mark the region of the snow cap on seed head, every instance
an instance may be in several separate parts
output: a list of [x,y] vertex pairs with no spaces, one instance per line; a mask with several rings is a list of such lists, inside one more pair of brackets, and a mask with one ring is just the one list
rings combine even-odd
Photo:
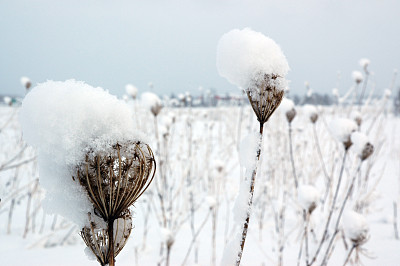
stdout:
[[363,76],[361,72],[359,71],[353,71],[352,73],[352,77],[354,81],[358,84],[362,82],[363,80]]
[[297,113],[295,109],[295,106],[293,101],[287,98],[283,98],[278,110],[280,110],[286,117],[288,122],[291,123],[292,121],[295,117]]
[[141,95],[141,100],[143,105],[150,109],[150,110],[154,116],[157,116],[160,112],[162,108],[162,103],[160,98],[155,94],[151,92],[146,92]]
[[353,132],[357,130],[357,125],[353,120],[345,118],[338,118],[333,120],[330,124],[330,129],[332,133],[336,138],[338,141],[342,142],[345,148],[345,150],[348,150],[352,144],[351,138],[350,137],[352,133]]
[[137,87],[135,87],[135,86],[131,84],[127,84],[125,87],[126,93],[134,99],[136,99],[136,98],[138,91]]
[[359,62],[360,66],[363,68],[365,72],[369,72],[368,71],[367,69],[370,63],[370,60],[366,58],[361,58]]
[[20,80],[21,84],[26,88],[27,91],[31,86],[32,84],[30,79],[28,77],[23,76],[23,78],[22,76]]
[[318,190],[313,186],[309,185],[300,185],[299,188],[298,193],[298,197],[299,203],[303,209],[305,209],[308,213],[312,213],[313,211],[316,207],[320,198],[320,194]]
[[343,222],[343,228],[346,236],[352,241],[354,245],[358,246],[364,243],[368,240],[369,236],[369,227],[365,217],[358,213],[354,211],[348,211],[344,213]]
[[355,150],[362,161],[366,159],[372,154],[374,150],[374,146],[369,142],[368,138],[365,134],[356,131],[351,134],[351,141]]
[[259,32],[256,32],[248,28],[241,30],[235,29],[224,34],[219,40],[217,48],[217,68],[220,75],[246,92],[255,113],[260,123],[265,123],[280,104],[284,91],[287,87],[287,82],[285,78],[289,68],[286,58],[278,45],[273,40]]
[[316,122],[318,119],[318,113],[316,107],[312,105],[307,104],[303,106],[306,116],[308,116],[312,123],[316,123]]

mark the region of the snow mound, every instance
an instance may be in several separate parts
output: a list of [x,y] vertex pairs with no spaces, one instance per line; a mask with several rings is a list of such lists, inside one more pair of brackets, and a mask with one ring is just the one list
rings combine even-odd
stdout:
[[256,32],[248,28],[241,30],[235,29],[224,34],[219,40],[217,48],[217,67],[219,74],[233,84],[243,89],[247,89],[251,87],[261,79],[263,79],[265,74],[269,75],[273,74],[283,78],[276,81],[283,84],[277,84],[284,90],[286,86],[283,77],[289,72],[289,67],[286,59],[280,47],[273,40],[259,32]]
[[140,141],[145,139],[143,135],[135,130],[130,109],[127,105],[101,88],[95,88],[81,81],[69,80],[64,82],[56,81],[48,81],[38,85],[28,93],[22,104],[20,116],[24,139],[37,149],[40,175],[40,184],[46,191],[46,197],[44,201],[44,205],[48,212],[60,214],[81,226],[87,222],[87,213],[93,209],[82,187],[72,180],[72,172],[77,164],[83,160],[87,151],[100,152],[107,150],[109,146],[121,141],[131,140]]
[[309,185],[300,185],[298,191],[298,201],[302,208],[311,212],[314,210],[317,205],[320,198],[320,194],[318,190],[313,186]]
[[350,141],[350,136],[353,132],[357,130],[357,125],[353,120],[345,118],[338,118],[333,120],[330,124],[330,130],[337,140],[343,143],[346,143]]
[[291,99],[283,98],[282,101],[279,106],[278,109],[281,113],[285,114],[289,111],[293,109],[294,109],[295,106],[293,101]]
[[353,71],[352,73],[352,77],[355,82],[357,83],[361,83],[363,80],[363,74],[359,71]]
[[358,213],[353,211],[348,211],[344,214],[343,221],[343,228],[346,236],[354,242],[359,243],[357,242],[362,242],[368,239],[369,231],[369,227],[365,217]]
[[257,159],[256,161],[257,152],[260,146],[260,135],[257,133],[252,133],[248,135],[242,140],[242,141],[240,145],[240,151],[239,156],[240,164],[241,166],[246,168],[247,169],[254,169]]

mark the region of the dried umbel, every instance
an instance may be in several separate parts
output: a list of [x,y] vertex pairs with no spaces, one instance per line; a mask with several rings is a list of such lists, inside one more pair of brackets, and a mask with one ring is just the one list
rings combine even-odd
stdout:
[[264,74],[262,78],[255,81],[253,87],[246,90],[247,95],[253,109],[256,115],[259,122],[263,124],[268,121],[270,117],[277,108],[281,102],[284,94],[281,84],[284,81],[282,77],[274,74]]
[[[110,257],[112,256],[116,257],[120,252],[126,244],[131,232],[132,228],[132,216],[129,210],[126,210],[119,218],[114,220],[113,225],[113,238],[110,242],[110,235],[107,228],[103,228],[94,222],[93,221],[90,223],[90,227],[84,227],[81,231],[81,236],[87,246],[96,257],[101,265],[106,265],[110,262]],[[111,241],[113,245],[113,249],[110,249]]]
[[[114,265],[114,258],[120,251],[124,245],[130,233],[132,221],[131,215],[128,208],[143,194],[150,184],[153,179],[155,172],[155,163],[154,156],[149,146],[139,142],[127,141],[112,145],[109,149],[101,152],[97,152],[89,151],[86,155],[85,160],[76,166],[76,175],[72,177],[84,187],[93,206],[94,210],[93,214],[89,213],[90,227],[83,228],[81,232],[82,237],[88,246],[96,256],[99,262],[103,265],[107,264]],[[99,222],[95,222],[96,218],[106,224],[101,226]]]
[[318,114],[317,113],[313,113],[311,114],[310,115],[310,119],[312,123],[316,123],[316,122],[318,119]]
[[366,143],[364,147],[360,156],[361,160],[363,161],[367,159],[373,152],[374,151],[374,147],[370,142]]
[[295,109],[293,107],[292,109],[286,112],[286,116],[288,123],[291,123],[295,117],[297,113]]
[[151,111],[154,116],[157,116],[160,112],[162,108],[162,104],[157,102],[155,103],[151,106]]
[[117,218],[141,196],[150,184],[154,176],[155,170],[155,163],[154,156],[150,148],[147,144],[136,142],[127,142],[123,143],[118,143],[112,146],[110,150],[101,154],[98,153],[88,152],[84,162],[77,166],[75,180],[78,180],[86,190],[90,199],[99,215],[106,221],[112,218]]

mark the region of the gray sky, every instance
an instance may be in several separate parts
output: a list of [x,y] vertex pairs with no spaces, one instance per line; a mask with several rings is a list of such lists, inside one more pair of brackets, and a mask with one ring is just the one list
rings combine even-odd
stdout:
[[282,0],[278,1],[264,0],[123,0],[116,1],[93,0],[0,0],[0,94],[23,94],[24,90],[20,84],[20,76],[29,76],[34,84],[48,79],[61,80],[72,78],[85,81],[90,85],[102,87],[121,97],[126,83],[132,83],[142,92],[148,89],[148,82],[153,81],[155,93],[166,94],[189,91],[197,93],[198,87],[215,88],[222,92],[238,92],[237,88],[218,75],[215,64],[217,42],[222,34],[234,28],[249,27],[272,38],[280,45],[288,60],[291,70],[288,76],[293,93],[304,94],[304,81],[309,81],[314,91],[330,93],[337,84],[337,72],[341,70],[340,93],[352,85],[351,74],[352,70],[361,70],[358,62],[361,57],[369,58],[378,92],[389,86],[394,69],[400,67],[400,1],[394,0]]

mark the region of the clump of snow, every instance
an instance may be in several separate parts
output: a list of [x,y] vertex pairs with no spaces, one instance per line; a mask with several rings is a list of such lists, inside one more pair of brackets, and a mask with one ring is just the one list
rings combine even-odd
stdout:
[[240,246],[242,235],[238,232],[227,244],[224,250],[220,266],[228,266],[235,265],[238,258],[238,255],[241,249]]
[[31,81],[28,77],[22,76],[24,77],[21,77],[20,81],[22,85],[26,88],[29,88],[31,85]]
[[330,130],[337,140],[345,144],[346,145],[350,145],[346,148],[350,147],[351,143],[350,135],[355,131],[357,130],[357,125],[353,120],[345,118],[338,118],[331,121],[330,126]]
[[257,133],[251,133],[245,137],[242,141],[240,145],[240,150],[239,156],[240,164],[241,166],[246,168],[247,169],[254,169],[256,162],[257,152],[260,146],[260,135]]
[[360,112],[358,111],[354,111],[351,116],[352,119],[356,122],[358,126],[360,126],[362,122],[362,116]]
[[390,89],[385,89],[384,92],[384,98],[388,99],[389,98],[390,98],[392,93]]
[[286,88],[287,84],[284,78],[289,70],[287,61],[280,47],[273,40],[259,32],[256,32],[248,28],[241,30],[235,29],[225,33],[220,39],[217,48],[217,67],[219,74],[230,82],[245,90],[255,87],[254,85],[258,83],[264,79],[265,75],[272,76],[279,76],[274,81],[277,88],[283,90]]
[[351,140],[353,144],[352,150],[353,149],[354,149],[356,153],[360,154],[361,155],[366,145],[369,141],[367,136],[363,133],[359,132],[356,131],[351,134]]
[[142,105],[149,109],[155,116],[159,113],[162,107],[162,103],[160,98],[155,94],[151,92],[146,92],[141,94],[141,101]]
[[8,96],[4,96],[3,99],[4,103],[7,105],[11,105],[12,103],[12,98]]
[[214,208],[216,206],[217,202],[215,198],[216,197],[211,196],[207,196],[206,198],[206,202],[207,202],[210,208]]
[[136,131],[134,125],[130,108],[124,103],[101,88],[95,88],[81,81],[68,80],[64,82],[56,81],[49,81],[40,84],[30,91],[23,101],[20,116],[24,139],[37,149],[40,175],[40,184],[46,191],[46,197],[43,204],[48,212],[60,214],[83,227],[87,221],[87,213],[92,211],[92,207],[83,188],[76,182],[72,181],[72,175],[76,165],[84,160],[85,155],[89,150],[95,153],[105,151],[113,144],[127,140],[138,141],[143,140],[144,136]]
[[233,210],[234,218],[234,222],[239,225],[243,224],[250,211],[250,207],[249,204],[251,195],[250,190],[250,182],[251,178],[252,170],[247,170],[246,173],[247,178],[243,181],[241,183],[239,190],[239,192],[235,201],[234,207]]
[[138,90],[135,86],[131,84],[127,84],[125,87],[126,93],[134,99],[136,98],[138,91]]
[[355,243],[359,244],[363,242],[368,239],[369,233],[369,227],[365,217],[358,213],[354,211],[348,211],[344,214],[343,221],[343,226],[345,234],[345,235]]
[[283,98],[281,103],[278,108],[278,110],[284,114],[285,114],[289,111],[295,108],[293,107],[295,106],[293,101],[292,100],[287,98]]
[[320,198],[320,194],[318,190],[313,186],[309,185],[300,185],[298,191],[298,200],[301,207],[311,213],[316,207]]
[[352,77],[353,79],[357,84],[362,82],[363,80],[363,74],[359,71],[353,71],[352,73]]
[[340,97],[339,90],[337,88],[333,88],[332,90],[332,94],[337,98],[339,99]]
[[369,66],[370,62],[370,60],[366,58],[361,58],[359,61],[360,66],[365,69]]
[[312,123],[315,123],[318,118],[318,113],[316,107],[312,105],[307,104],[303,106],[303,110],[306,116],[310,119]]

